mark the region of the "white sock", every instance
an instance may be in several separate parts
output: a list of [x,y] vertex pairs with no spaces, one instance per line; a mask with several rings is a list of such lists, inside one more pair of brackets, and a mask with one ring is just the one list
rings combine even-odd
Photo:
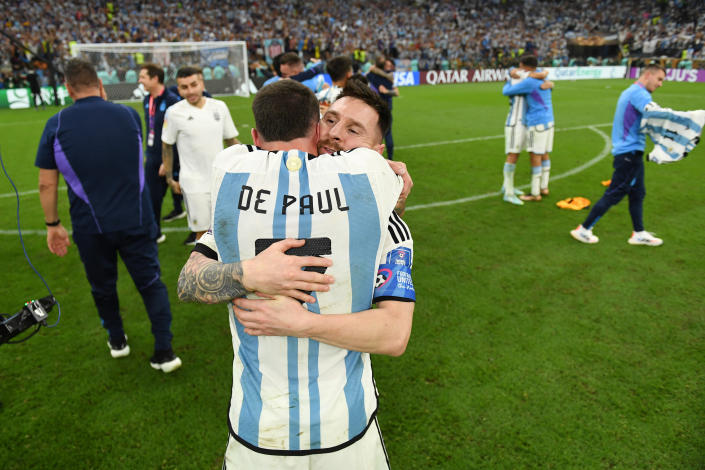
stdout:
[[541,167],[537,166],[538,167],[532,167],[531,184],[531,195],[538,196],[540,192],[541,172]]
[[541,176],[540,185],[541,189],[548,189],[550,173],[551,166],[550,159],[542,161],[541,170]]
[[503,172],[504,176],[504,180],[503,185],[505,194],[510,195],[514,194],[514,177],[516,164],[509,163],[505,163]]

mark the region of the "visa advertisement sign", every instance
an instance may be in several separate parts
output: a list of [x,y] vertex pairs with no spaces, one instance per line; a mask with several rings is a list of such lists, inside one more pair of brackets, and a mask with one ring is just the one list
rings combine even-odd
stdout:
[[394,86],[398,87],[409,86],[416,86],[420,84],[420,72],[416,71],[406,71],[402,72],[394,72]]

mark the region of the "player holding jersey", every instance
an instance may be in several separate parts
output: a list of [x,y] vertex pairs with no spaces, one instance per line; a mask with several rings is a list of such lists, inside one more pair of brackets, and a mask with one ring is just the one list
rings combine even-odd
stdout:
[[[210,186],[212,165],[216,155],[224,149],[223,140],[229,146],[239,143],[236,137],[238,133],[226,104],[221,101],[203,96],[204,84],[200,69],[193,67],[183,67],[177,71],[177,85],[183,100],[169,107],[166,112],[162,134],[163,150],[163,160],[167,182],[177,194],[183,192],[187,212],[189,228],[199,237],[210,227],[211,203]],[[179,182],[173,180],[173,145],[177,145],[180,162]]]
[[[389,468],[376,421],[377,398],[368,353],[398,355],[404,352],[409,337],[415,298],[410,274],[413,246],[407,226],[393,212],[402,184],[379,154],[365,148],[316,157],[318,102],[308,90],[293,81],[282,81],[262,89],[252,103],[257,128],[252,131],[256,146],[235,146],[221,153],[216,160],[214,230],[203,236],[197,248],[230,264],[252,257],[272,239],[291,237],[310,239],[311,254],[329,255],[333,262],[329,272],[337,279],[328,292],[315,293],[305,305],[283,296],[270,300],[237,299],[230,316],[235,352],[233,389],[229,417],[231,434],[225,465],[252,468],[276,467],[285,463],[293,468]],[[385,126],[372,129],[380,146]],[[368,122],[363,115],[357,122],[363,126]],[[344,93],[339,100],[356,100]],[[179,290],[182,297],[183,271]],[[379,121],[389,123],[388,115]],[[371,311],[373,301],[378,308]]]
[[593,244],[600,240],[592,231],[593,227],[610,208],[618,203],[628,194],[629,211],[632,222],[633,232],[627,243],[633,245],[662,246],[663,240],[644,230],[643,215],[643,202],[646,194],[644,174],[644,164],[643,155],[646,143],[646,136],[641,127],[642,116],[646,108],[652,101],[652,93],[662,86],[666,74],[664,68],[656,64],[650,64],[643,69],[638,80],[620,94],[613,120],[612,135],[613,173],[610,184],[601,198],[593,207],[583,223],[570,232],[571,236],[582,243]]
[[[532,171],[531,186],[531,194],[519,196],[522,201],[541,201],[541,194],[548,195],[548,181],[550,173],[550,163],[549,154],[552,150],[554,129],[554,121],[551,94],[552,83],[529,77],[516,84],[506,83],[503,89],[503,95],[508,96],[525,95],[527,102],[526,123],[528,127],[528,138],[527,149],[530,154]],[[534,56],[523,56],[522,63],[529,71],[535,71],[538,62]]]

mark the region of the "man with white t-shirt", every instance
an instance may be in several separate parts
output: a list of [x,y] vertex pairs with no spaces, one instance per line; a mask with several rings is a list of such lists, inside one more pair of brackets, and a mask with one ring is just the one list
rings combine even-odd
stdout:
[[[205,86],[200,69],[193,67],[184,67],[178,70],[176,79],[179,92],[184,99],[167,109],[162,133],[163,159],[167,182],[176,193],[183,193],[188,216],[188,226],[196,235],[196,240],[209,228],[211,211],[210,183],[213,163],[216,155],[224,149],[223,141],[228,146],[238,144],[237,136],[238,132],[234,124],[227,106],[224,102],[203,96]],[[181,168],[178,182],[173,179],[173,145],[178,147]]]

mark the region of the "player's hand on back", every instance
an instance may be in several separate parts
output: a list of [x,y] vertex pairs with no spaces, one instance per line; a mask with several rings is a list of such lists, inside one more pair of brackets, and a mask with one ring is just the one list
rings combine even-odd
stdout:
[[243,275],[242,284],[249,291],[255,291],[271,295],[278,294],[288,296],[301,301],[311,303],[315,302],[315,298],[301,291],[307,291],[326,292],[334,281],[333,276],[303,270],[304,267],[328,267],[332,265],[332,260],[323,257],[286,255],[285,252],[291,248],[304,246],[305,240],[286,239],[273,244],[254,258],[242,262]]
[[266,299],[253,299],[241,298],[233,300],[233,310],[237,318],[244,327],[245,333],[255,336],[284,336],[303,337],[306,329],[306,316],[310,314],[300,303],[288,297],[279,296]]
[[402,191],[399,197],[395,210],[400,215],[402,215],[405,209],[406,204],[406,200],[413,186],[413,181],[407,170],[406,165],[404,162],[389,160],[387,162],[395,173],[396,174],[402,177],[403,183]]

